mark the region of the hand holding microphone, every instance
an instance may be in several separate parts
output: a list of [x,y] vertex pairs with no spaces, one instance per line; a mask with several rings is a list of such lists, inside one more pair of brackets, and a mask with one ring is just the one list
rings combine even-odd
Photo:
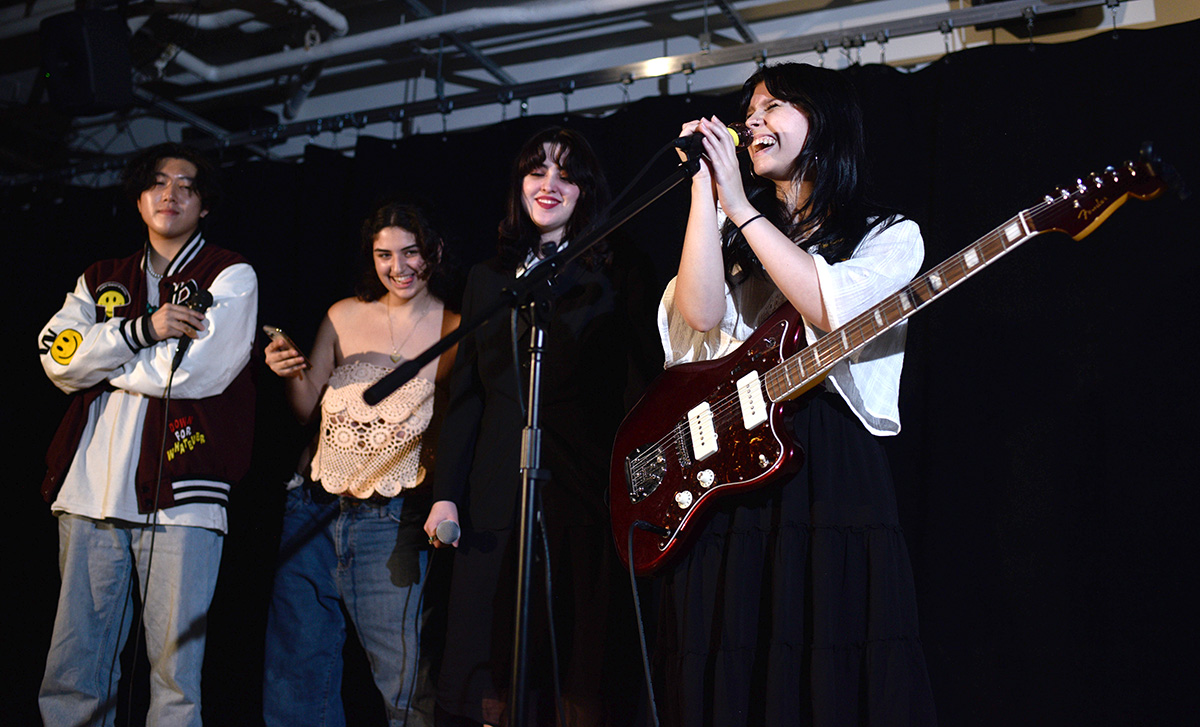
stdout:
[[455,522],[451,520],[445,520],[437,525],[433,534],[429,536],[429,543],[435,547],[440,547],[440,545],[454,545],[459,539],[461,532],[460,526]]
[[423,529],[428,536],[429,544],[435,548],[439,548],[448,546],[457,547],[461,533],[461,529],[458,522],[458,513],[456,504],[449,500],[438,500],[432,505]]
[[[186,319],[182,320],[183,324],[191,327],[195,331],[202,330],[204,314],[213,302],[213,297],[207,289],[199,289],[197,293],[188,298],[182,307],[200,315],[199,325],[194,325]],[[194,336],[194,332],[181,337],[172,362],[171,370],[175,371],[179,366]]]
[[[690,156],[703,152],[703,142],[704,136],[699,129],[700,121],[684,125],[684,131],[691,125],[693,133],[686,135],[682,135],[674,141],[675,147]],[[749,147],[753,139],[753,132],[743,123],[733,123],[723,127],[730,137],[735,149],[743,149]],[[714,117],[713,122],[718,123]]]
[[751,146],[754,140],[754,131],[744,124],[726,125],[714,116],[684,124],[675,146],[688,149],[688,157],[684,157],[684,151],[679,152],[683,162],[696,165],[693,175],[693,185],[699,184],[714,194],[714,202],[718,202],[727,215],[732,216],[736,210],[750,207],[743,185],[741,166],[736,151]]
[[186,304],[165,303],[149,316],[149,332],[155,341],[162,341],[172,338],[183,338],[193,336],[199,331],[204,330],[204,312]]

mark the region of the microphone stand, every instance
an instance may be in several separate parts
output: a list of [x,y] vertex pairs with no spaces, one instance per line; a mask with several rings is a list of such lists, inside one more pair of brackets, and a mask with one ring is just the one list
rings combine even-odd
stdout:
[[523,725],[525,717],[529,655],[527,646],[530,614],[530,591],[532,582],[534,526],[540,487],[549,481],[551,472],[541,467],[541,444],[540,411],[542,362],[549,305],[541,296],[534,296],[527,305],[530,315],[530,338],[528,348],[530,364],[527,397],[527,421],[522,433],[521,473],[522,478],[519,529],[517,583],[510,692],[510,725]]
[[625,207],[591,228],[561,251],[546,259],[505,289],[474,318],[465,322],[414,359],[402,364],[363,392],[363,400],[374,406],[418,373],[422,367],[490,320],[500,311],[515,306],[528,306],[531,312],[529,384],[527,394],[527,422],[522,434],[521,474],[522,478],[518,554],[518,580],[515,607],[509,725],[520,727],[526,724],[529,606],[537,487],[550,479],[550,473],[541,468],[540,402],[542,357],[544,352],[544,326],[549,300],[554,294],[549,281],[561,270],[668,191],[695,174],[700,165],[699,151],[688,148],[688,161],[680,164],[667,178]]

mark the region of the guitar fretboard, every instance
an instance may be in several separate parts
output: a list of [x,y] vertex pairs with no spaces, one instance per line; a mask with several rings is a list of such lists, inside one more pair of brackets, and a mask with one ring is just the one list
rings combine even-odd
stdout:
[[768,371],[763,378],[767,394],[773,402],[795,397],[825,377],[832,367],[1005,254],[1021,243],[1042,232],[1029,226],[1029,213],[1036,211],[1037,207],[1023,211],[947,260],[917,277],[881,302]]

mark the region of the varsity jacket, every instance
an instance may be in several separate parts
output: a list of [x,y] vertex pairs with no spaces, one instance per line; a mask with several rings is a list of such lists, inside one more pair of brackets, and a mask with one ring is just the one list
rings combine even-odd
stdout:
[[[198,232],[173,259],[158,284],[159,301],[186,304],[201,290],[209,290],[214,301],[206,313],[206,329],[191,344],[173,379],[169,410],[164,411],[162,399],[179,339],[155,342],[151,332],[145,268],[146,249],[128,258],[96,262],[83,273],[61,310],[45,326],[39,340],[40,358],[50,379],[73,398],[47,453],[47,471],[41,494],[51,503],[60,489],[89,426],[89,411],[105,391],[122,390],[147,396],[141,441],[119,443],[136,449],[135,485],[139,513],[186,503],[227,503],[229,488],[246,474],[250,462],[254,415],[254,393],[250,363],[257,304],[257,283],[250,265],[237,254],[206,243]],[[168,431],[165,452],[162,444],[164,425]]]

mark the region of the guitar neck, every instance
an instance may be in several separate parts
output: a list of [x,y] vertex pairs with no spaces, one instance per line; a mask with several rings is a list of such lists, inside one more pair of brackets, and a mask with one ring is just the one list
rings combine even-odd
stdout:
[[698,515],[717,498],[758,487],[800,467],[802,449],[788,437],[780,420],[784,407],[765,404],[794,398],[820,381],[837,364],[1028,239],[1055,229],[1078,241],[1089,234],[1130,197],[1145,200],[1159,196],[1166,190],[1165,172],[1146,145],[1140,160],[1080,179],[1020,213],[941,264],[918,277],[876,305],[779,364],[765,368],[796,335],[796,310],[787,304],[774,313],[734,352],[714,361],[685,364],[665,373],[623,422],[614,445],[610,499],[614,537],[622,560],[644,576],[660,567],[702,519]]
[[764,383],[770,400],[779,401],[794,398],[822,380],[835,365],[932,302],[1027,240],[1042,233],[1030,225],[1029,217],[1036,207],[1021,212],[939,265],[920,275],[876,305],[787,359],[764,375]]
[[763,377],[767,394],[773,402],[796,397],[824,378],[832,367],[1030,238],[1051,230],[1061,231],[1078,241],[1090,234],[1131,196],[1143,200],[1154,199],[1166,191],[1167,185],[1159,170],[1160,165],[1148,144],[1143,146],[1140,162],[1127,162],[1121,168],[1107,167],[1104,172],[1076,180],[1075,185],[1044,197],[1042,202],[1019,213],[935,268],[919,276],[881,302],[768,371]]

